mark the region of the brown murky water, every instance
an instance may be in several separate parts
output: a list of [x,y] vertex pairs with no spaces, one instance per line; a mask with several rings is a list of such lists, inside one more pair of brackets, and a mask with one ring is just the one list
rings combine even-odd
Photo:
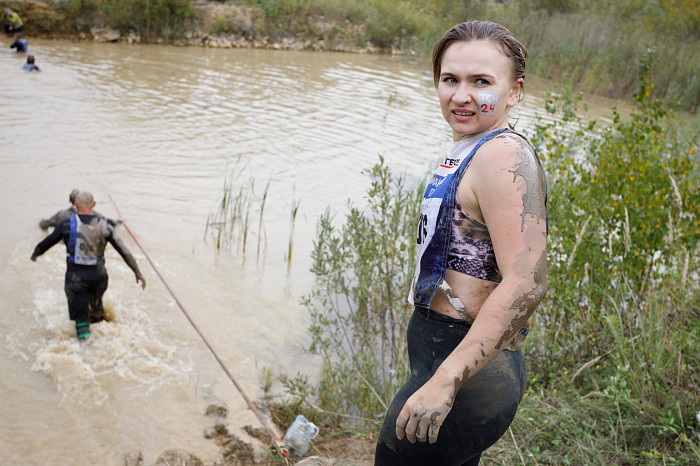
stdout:
[[[247,439],[241,428],[258,422],[190,325],[124,228],[117,229],[136,257],[149,285],[141,292],[131,272],[110,246],[106,257],[111,283],[104,299],[115,320],[92,325],[93,339],[79,347],[67,314],[63,283],[66,250],[61,243],[33,263],[28,259],[36,243],[45,237],[36,222],[65,207],[71,188],[92,190],[102,214],[117,218],[111,195],[145,250],[251,399],[260,397],[262,371],[315,374],[318,361],[306,353],[308,316],[298,301],[312,286],[309,257],[318,216],[330,205],[341,221],[348,198],[361,204],[369,181],[361,171],[375,164],[380,153],[396,171],[420,179],[451,146],[449,129],[441,118],[428,67],[407,58],[342,54],[31,41],[29,47],[42,71],[31,75],[20,70],[25,58],[8,51],[0,54],[2,118],[0,160],[0,303],[0,464],[122,464],[125,453],[139,450],[150,464],[167,448],[182,448],[210,462],[218,449],[201,433],[214,422],[203,413],[210,402],[229,407],[229,430]],[[250,232],[245,253],[239,239],[218,255],[212,238],[205,239],[206,218],[215,211],[227,179],[250,196]],[[521,125],[531,124],[536,110],[542,113],[543,89],[530,89],[520,108]],[[258,229],[262,194],[269,183],[258,254]],[[292,232],[294,249],[290,265],[285,259]],[[299,211],[291,229],[290,213],[296,205]]]

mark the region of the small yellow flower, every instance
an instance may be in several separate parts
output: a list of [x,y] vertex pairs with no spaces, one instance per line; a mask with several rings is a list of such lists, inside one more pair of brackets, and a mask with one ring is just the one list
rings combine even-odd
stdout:
[[568,374],[568,370],[565,370],[564,373],[564,375],[567,375]]

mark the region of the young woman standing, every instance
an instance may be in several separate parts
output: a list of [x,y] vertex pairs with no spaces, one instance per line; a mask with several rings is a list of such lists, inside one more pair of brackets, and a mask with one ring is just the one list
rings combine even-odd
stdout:
[[440,164],[424,194],[417,233],[418,261],[409,299],[416,306],[407,330],[411,375],[392,401],[377,443],[375,465],[478,465],[481,453],[499,439],[511,424],[525,390],[526,370],[520,347],[529,329],[529,319],[546,292],[546,244],[547,226],[545,177],[533,148],[524,136],[510,129],[507,112],[519,102],[524,85],[526,49],[504,26],[488,21],[469,21],[450,28],[433,51],[433,74],[442,113],[453,131],[453,152]]

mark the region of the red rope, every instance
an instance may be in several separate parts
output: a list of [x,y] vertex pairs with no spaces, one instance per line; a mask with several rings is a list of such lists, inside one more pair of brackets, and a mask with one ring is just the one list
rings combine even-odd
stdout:
[[259,411],[251,401],[237,381],[206,338],[159,271],[129,227],[111,196],[107,194],[110,201],[114,207],[123,225],[144,255],[151,266],[195,330],[209,349],[228,377],[241,394],[248,406],[258,419],[273,441],[276,446],[280,451],[284,458],[288,458],[288,451],[282,442],[266,422]]

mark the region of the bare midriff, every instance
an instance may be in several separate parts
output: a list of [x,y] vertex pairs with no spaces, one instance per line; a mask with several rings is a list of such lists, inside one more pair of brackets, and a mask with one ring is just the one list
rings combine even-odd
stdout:
[[[498,285],[498,283],[489,281],[474,277],[449,269],[446,272],[445,279],[452,289],[460,299],[465,306],[468,312],[472,317],[476,318],[483,304],[492,292]],[[458,313],[450,303],[442,291],[438,289],[430,305],[430,309],[437,312],[458,319],[462,319]]]

